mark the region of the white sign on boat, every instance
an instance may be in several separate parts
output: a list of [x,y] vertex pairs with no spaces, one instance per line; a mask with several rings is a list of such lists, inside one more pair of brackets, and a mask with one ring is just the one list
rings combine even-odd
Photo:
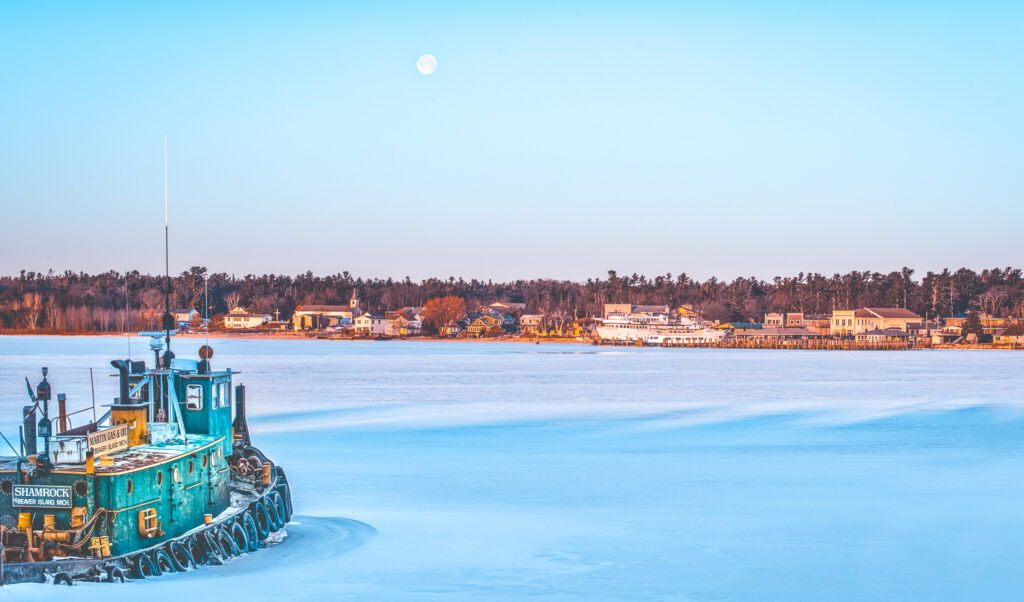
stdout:
[[88,435],[88,439],[89,449],[93,451],[94,456],[98,457],[126,450],[129,448],[129,428],[128,424],[121,424],[110,428],[97,431]]

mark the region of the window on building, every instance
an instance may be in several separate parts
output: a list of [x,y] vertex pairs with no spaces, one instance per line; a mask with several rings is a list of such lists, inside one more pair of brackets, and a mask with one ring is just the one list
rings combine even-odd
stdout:
[[186,408],[189,410],[202,410],[202,386],[198,384],[190,384],[186,386]]

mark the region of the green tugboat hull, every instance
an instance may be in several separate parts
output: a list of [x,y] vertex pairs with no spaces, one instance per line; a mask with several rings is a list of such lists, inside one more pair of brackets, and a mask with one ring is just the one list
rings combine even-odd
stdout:
[[[103,582],[122,582],[127,579],[141,579],[213,564],[221,564],[230,557],[253,552],[264,546],[271,534],[280,531],[290,519],[292,507],[290,487],[283,468],[274,465],[272,481],[260,489],[245,481],[231,482],[230,505],[211,521],[181,534],[125,553],[104,558],[65,558],[46,561],[3,563],[2,568],[2,584],[37,583],[73,584],[80,581]],[[254,447],[238,451],[247,457],[263,455]]]

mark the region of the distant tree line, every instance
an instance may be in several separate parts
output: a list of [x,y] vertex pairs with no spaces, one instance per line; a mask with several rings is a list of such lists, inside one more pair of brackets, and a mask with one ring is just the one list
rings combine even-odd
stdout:
[[[769,311],[801,311],[812,314],[866,306],[905,307],[923,316],[946,317],[974,310],[998,316],[1024,317],[1024,285],[1021,268],[992,268],[978,272],[965,268],[928,273],[916,280],[912,269],[884,273],[856,271],[828,276],[812,272],[766,280],[740,277],[728,282],[712,277],[701,282],[684,274],[622,276],[610,270],[606,277],[577,282],[543,279],[506,282],[432,278],[416,282],[409,279],[363,279],[346,272],[322,277],[309,272],[295,276],[207,274],[206,268],[194,267],[171,278],[171,305],[175,308],[191,308],[213,317],[237,306],[287,319],[299,304],[346,304],[355,291],[364,309],[380,312],[405,306],[421,306],[431,299],[450,296],[464,298],[471,313],[477,306],[498,301],[526,303],[526,312],[573,317],[601,316],[604,303],[663,304],[675,307],[689,303],[709,319],[759,321]],[[104,332],[157,328],[164,306],[164,277],[132,272],[125,274],[112,271],[93,275],[68,271],[41,273],[23,271],[17,276],[0,278],[0,328],[57,332]]]

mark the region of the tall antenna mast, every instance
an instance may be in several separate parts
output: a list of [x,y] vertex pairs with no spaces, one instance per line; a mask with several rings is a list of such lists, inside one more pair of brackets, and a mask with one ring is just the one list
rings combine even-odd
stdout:
[[129,362],[131,359],[131,338],[129,318],[129,300],[128,279],[129,273],[126,267],[125,278],[125,309],[124,313],[125,327],[125,331],[128,342],[128,354]]
[[204,315],[205,339],[207,346],[209,341],[209,311],[208,288],[208,268],[207,271],[204,275]]
[[173,320],[170,310],[169,248],[167,185],[167,138],[165,134],[164,139],[164,207],[165,229],[165,314],[164,318],[165,340],[168,352],[170,349],[170,332]]

